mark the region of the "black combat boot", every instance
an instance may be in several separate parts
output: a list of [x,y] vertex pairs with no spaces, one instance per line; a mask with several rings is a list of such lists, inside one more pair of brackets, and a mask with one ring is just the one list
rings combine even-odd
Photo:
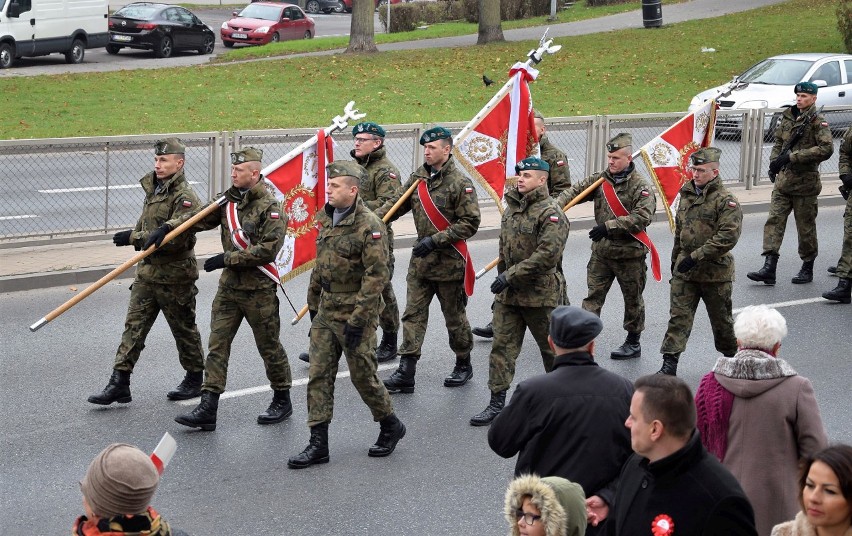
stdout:
[[830,266],[826,269],[828,273],[833,275],[836,274],[837,268],[836,266]]
[[303,352],[299,354],[298,359],[304,362],[309,363],[309,355],[307,352]]
[[376,351],[377,362],[386,362],[395,359],[397,356],[397,333],[384,331],[382,337],[382,339]]
[[368,455],[371,457],[384,457],[389,455],[394,451],[397,444],[405,435],[406,429],[403,423],[393,413],[380,421],[380,433],[374,445],[369,448]]
[[470,419],[470,424],[473,426],[486,426],[491,424],[491,423],[503,409],[505,405],[506,390],[496,393],[491,393],[490,403],[484,410]]
[[484,338],[489,338],[489,339],[493,338],[493,322],[489,322],[485,327],[475,327],[472,329],[472,333],[477,336]]
[[292,469],[300,469],[310,467],[311,465],[328,463],[330,459],[328,445],[328,423],[324,422],[311,427],[311,432],[308,446],[300,453],[288,459],[288,467]]
[[641,357],[640,333],[636,332],[628,332],[625,342],[617,349],[611,353],[611,359],[616,360],[624,360]]
[[188,414],[179,415],[174,419],[178,423],[188,427],[199,428],[204,431],[214,431],[216,428],[216,423],[219,397],[219,393],[214,393],[210,391],[202,391],[199,405]]
[[779,256],[776,254],[769,254],[765,256],[765,264],[759,271],[747,273],[747,277],[751,280],[765,283],[767,285],[774,285],[776,282],[776,269]]
[[823,293],[822,297],[826,299],[846,304],[852,303],[852,279],[846,278],[839,279],[838,284],[833,290]]
[[402,356],[397,370],[387,379],[383,382],[388,391],[392,393],[400,392],[403,393],[413,393],[415,385],[415,378],[417,358],[410,356]]
[[809,261],[803,261],[803,265],[797,275],[792,278],[791,282],[794,284],[800,284],[809,283],[813,281],[813,271],[814,261],[813,260]]
[[290,392],[288,388],[287,390],[274,390],[274,395],[271,403],[266,411],[257,417],[257,422],[262,425],[280,423],[292,414],[292,406],[290,398]]
[[473,374],[472,366],[469,353],[466,358],[456,358],[456,364],[449,376],[444,379],[444,387],[457,387],[465,385],[471,378]]
[[677,374],[677,369],[679,358],[679,354],[674,354],[665,353],[663,356],[663,364],[660,370],[655,374],[663,374],[667,375],[676,376]]
[[106,386],[101,393],[89,396],[87,402],[100,405],[109,405],[114,402],[123,403],[129,403],[132,399],[130,389],[130,371],[114,370]]
[[193,371],[187,371],[183,380],[175,389],[167,393],[167,398],[171,400],[187,400],[199,396],[201,392],[201,388],[203,381],[203,371],[191,372]]

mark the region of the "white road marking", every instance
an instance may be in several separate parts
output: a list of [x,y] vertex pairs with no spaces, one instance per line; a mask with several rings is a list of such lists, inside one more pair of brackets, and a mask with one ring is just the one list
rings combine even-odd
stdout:
[[[38,193],[50,194],[83,192],[96,191],[102,191],[106,190],[107,186],[94,186],[90,187],[67,188],[55,189],[49,189],[37,190]],[[110,185],[109,190],[118,190],[136,188],[141,188],[141,184],[127,184],[123,185]],[[189,181],[188,184],[199,184],[199,181]]]
[[[769,307],[776,308],[780,308],[793,306],[806,304],[820,302],[826,302],[828,301],[821,297],[813,297],[804,299],[781,302],[770,304],[765,304]],[[733,314],[739,314],[745,308],[739,308],[732,310]]]
[[[227,391],[221,394],[219,400],[233,398],[271,391],[270,385],[264,385],[262,386],[253,387],[231,391]],[[193,406],[198,404],[200,399],[197,397],[192,399],[177,402],[178,405],[189,406]],[[309,378],[301,378],[292,380],[292,387],[307,385]],[[378,366],[378,371],[388,370],[397,368],[398,364],[394,363]],[[349,377],[351,373],[347,370],[337,374],[336,379]]]
[[38,218],[39,216],[38,215],[30,214],[25,214],[27,215],[4,216],[0,216],[0,221],[10,220],[25,219]]

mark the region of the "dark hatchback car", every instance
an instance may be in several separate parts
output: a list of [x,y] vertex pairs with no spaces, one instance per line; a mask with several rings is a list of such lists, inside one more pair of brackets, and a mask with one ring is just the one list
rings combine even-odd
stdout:
[[124,6],[109,17],[110,42],[106,47],[108,54],[116,54],[123,48],[151,50],[157,58],[170,57],[173,52],[181,50],[195,50],[202,54],[212,53],[215,43],[215,33],[195,15],[185,8],[167,4],[140,2]]

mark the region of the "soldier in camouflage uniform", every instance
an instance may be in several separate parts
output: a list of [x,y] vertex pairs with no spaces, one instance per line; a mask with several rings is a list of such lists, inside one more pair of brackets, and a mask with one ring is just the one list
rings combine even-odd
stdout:
[[588,294],[581,305],[584,309],[599,315],[613,280],[617,280],[623,294],[624,304],[623,326],[627,333],[626,341],[611,354],[610,358],[620,360],[641,357],[640,336],[645,327],[645,309],[643,293],[646,282],[646,247],[631,235],[643,231],[650,224],[656,208],[656,202],[651,186],[636,170],[632,160],[632,135],[621,132],[606,144],[608,155],[608,169],[601,173],[597,173],[575,184],[558,196],[557,203],[561,208],[602,177],[612,186],[618,198],[628,212],[626,216],[617,217],[605,198],[602,185],[585,199],[593,199],[596,225],[588,234],[593,241],[591,255],[587,268]]
[[[221,227],[221,240],[224,252],[208,258],[203,267],[208,272],[223,269],[212,307],[209,351],[205,364],[205,375],[200,404],[190,413],[175,417],[178,423],[208,431],[215,430],[219,396],[225,390],[231,345],[244,318],[249,323],[274,394],[268,409],[257,417],[258,424],[274,424],[282,421],[293,413],[290,399],[291,373],[286,353],[280,341],[280,321],[276,282],[258,268],[274,261],[285,240],[287,217],[263,180],[261,169],[262,150],[248,147],[231,154],[231,175],[233,186],[224,193],[228,203],[219,211],[213,213],[193,226],[190,231],[196,232]],[[235,229],[230,228],[228,214],[232,208],[236,213]],[[246,244],[241,248],[234,243],[241,238]]]
[[[184,379],[177,388],[167,394],[168,399],[181,400],[198,396],[203,374],[203,349],[195,318],[198,271],[193,249],[196,241],[194,234],[183,233],[143,260],[137,268],[136,278],[132,286],[124,332],[116,356],[112,375],[104,391],[87,398],[90,403],[108,405],[114,402],[127,403],[131,401],[130,376],[143,348],[147,336],[161,310],[175,338],[180,364],[186,371]],[[133,245],[136,250],[146,249],[154,243],[159,247],[167,233],[188,219],[199,206],[199,199],[187,182],[183,172],[185,145],[178,138],[168,138],[155,143],[155,171],[147,174],[140,180],[145,196],[142,213],[134,229],[116,233],[112,239],[116,246]]]
[[[796,105],[785,110],[775,133],[775,141],[770,157],[770,177],[775,177],[769,213],[764,229],[762,254],[765,258],[765,264],[759,271],[747,273],[748,278],[769,285],[775,285],[777,262],[789,214],[793,211],[798,235],[798,252],[803,264],[798,274],[791,279],[794,284],[810,283],[813,279],[813,264],[818,252],[816,221],[818,210],[818,195],[821,190],[819,165],[833,154],[833,141],[831,131],[825,118],[820,114],[814,114],[818,87],[812,82],[802,82],[795,85]],[[795,131],[803,129],[803,133],[793,147],[786,147]],[[805,125],[806,118],[810,118]]]
[[662,346],[663,362],[659,374],[676,375],[679,354],[685,350],[699,301],[703,299],[710,321],[716,349],[729,358],[737,352],[737,344],[733,329],[732,306],[732,287],[735,271],[734,260],[731,252],[740,237],[742,222],[742,210],[735,196],[726,189],[719,175],[720,149],[708,147],[694,152],[690,157],[693,179],[681,186],[679,203],[675,219],[674,245],[672,252],[670,300],[670,318]]
[[312,322],[310,333],[310,350],[311,360],[307,392],[308,422],[311,431],[309,444],[301,453],[288,459],[288,467],[298,469],[329,461],[328,426],[333,417],[334,385],[341,353],[345,354],[352,382],[362,399],[370,409],[374,420],[380,423],[380,436],[367,453],[374,458],[390,455],[407,430],[394,413],[389,394],[377,375],[376,332],[381,295],[388,282],[387,251],[385,227],[380,218],[366,207],[359,194],[359,184],[369,181],[367,171],[354,161],[335,161],[327,166],[327,186],[328,202],[323,211],[317,214],[318,229],[316,265],[311,274],[307,300]]
[[390,392],[413,393],[416,364],[420,356],[428,322],[429,304],[437,294],[444,317],[449,336],[449,344],[456,356],[456,364],[453,371],[444,381],[445,387],[463,386],[472,376],[470,353],[473,344],[471,330],[466,314],[467,297],[464,286],[465,260],[453,247],[454,243],[469,239],[477,232],[481,217],[476,193],[471,181],[461,173],[451,155],[452,145],[452,134],[441,126],[425,131],[419,142],[424,146],[424,164],[412,174],[404,190],[416,181],[424,181],[431,199],[438,210],[450,223],[442,232],[431,222],[417,188],[392,217],[397,218],[410,211],[413,215],[418,238],[413,250],[407,276],[407,304],[402,317],[403,331],[403,343],[399,350],[400,366],[384,383]]
[[539,158],[526,158],[514,166],[518,177],[517,187],[505,192],[506,208],[502,216],[499,244],[498,276],[490,287],[495,296],[494,311],[494,337],[489,360],[489,388],[491,396],[488,406],[469,421],[472,426],[489,425],[504,407],[506,394],[514,376],[515,363],[520,353],[527,327],[539,346],[545,371],[551,371],[555,355],[548,343],[550,315],[561,300],[561,284],[557,274],[569,230],[567,218],[548,194],[547,183],[549,165]]
[[822,293],[824,298],[846,304],[852,303],[852,197],[850,193],[852,189],[852,126],[847,130],[840,147],[839,172],[842,183],[841,192],[847,202],[844,214],[844,227],[843,242],[840,259],[835,272],[839,278],[838,284],[833,290]]

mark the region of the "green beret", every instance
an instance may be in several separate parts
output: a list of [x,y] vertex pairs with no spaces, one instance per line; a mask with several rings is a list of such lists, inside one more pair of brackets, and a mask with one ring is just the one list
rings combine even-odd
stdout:
[[424,145],[427,143],[439,140],[445,139],[449,139],[452,144],[452,136],[451,132],[447,129],[443,127],[438,126],[428,130],[423,133],[420,139],[420,145]]
[[805,93],[809,94],[816,95],[818,91],[818,87],[815,83],[811,82],[801,82],[796,84],[794,88],[794,93]]
[[538,158],[534,157],[529,157],[522,160],[515,165],[515,169],[516,173],[526,170],[537,170],[542,171],[549,172],[550,168],[548,163]]
[[379,125],[373,122],[362,122],[355,125],[352,131],[353,138],[360,133],[366,133],[376,135],[384,138],[386,134],[384,129]]
[[342,176],[349,176],[354,177],[359,180],[359,182],[366,180],[367,176],[367,173],[365,169],[355,161],[343,160],[336,160],[327,165],[327,178],[330,179]]
[[698,165],[710,163],[718,163],[720,160],[721,150],[714,147],[705,147],[694,152],[690,157],[690,165]]
[[167,138],[157,141],[154,146],[156,155],[177,154],[185,154],[185,146],[181,140],[174,137]]
[[619,133],[614,137],[606,143],[606,148],[609,153],[611,153],[624,148],[625,147],[632,146],[632,135],[628,133]]
[[533,112],[534,118],[544,120],[544,116],[537,110],[534,109]]
[[231,153],[231,163],[237,165],[246,162],[255,161],[259,162],[262,160],[263,150],[252,147],[246,147],[239,151]]

